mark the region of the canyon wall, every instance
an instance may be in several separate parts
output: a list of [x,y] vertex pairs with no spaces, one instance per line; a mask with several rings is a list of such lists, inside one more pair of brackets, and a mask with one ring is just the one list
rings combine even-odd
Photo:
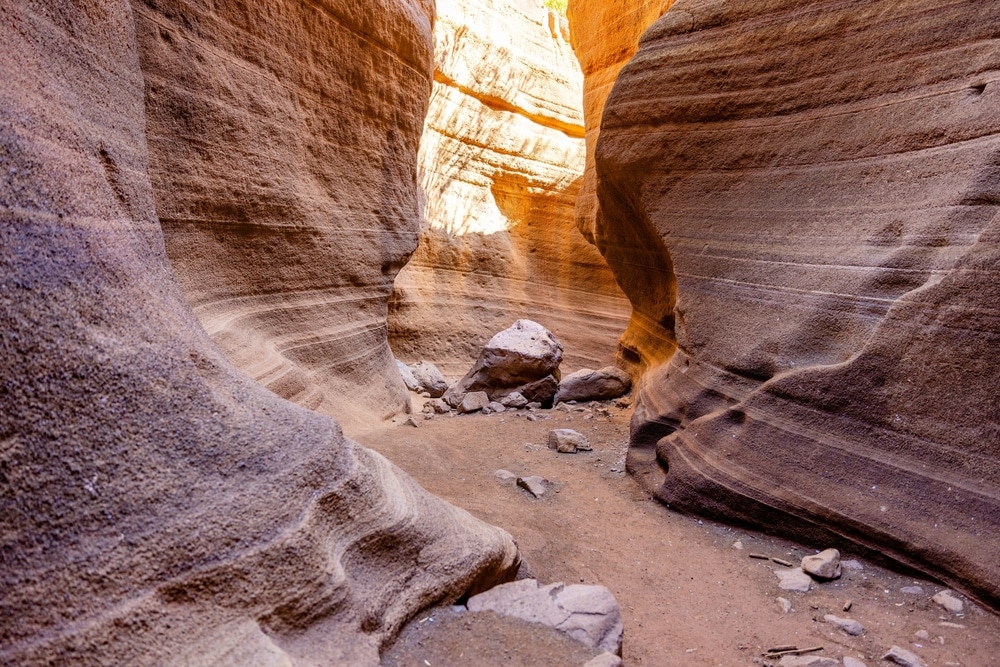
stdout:
[[613,360],[615,340],[626,325],[629,308],[603,258],[574,228],[573,212],[584,163],[583,120],[580,109],[582,75],[568,41],[566,20],[532,0],[441,0],[436,4],[434,88],[417,159],[425,207],[419,249],[397,278],[389,316],[391,346],[404,360],[430,359],[456,379],[468,369],[484,342],[523,316],[545,324],[565,345],[567,367],[602,366]]
[[628,467],[669,506],[817,540],[852,541],[939,577],[992,606],[1000,606],[1000,369],[1000,105],[1000,5],[979,2],[783,0],[752,2],[678,0],[645,34],[638,53],[622,71],[607,102],[596,152],[598,210],[594,236],[641,319],[659,333],[632,335],[637,352],[653,366],[643,378]]
[[134,0],[140,59],[145,79],[150,176],[169,257],[200,321],[230,360],[278,395],[339,419],[350,431],[408,409],[408,399],[387,345],[386,314],[394,277],[416,247],[419,222],[415,159],[432,77],[432,0],[306,3],[300,7],[283,1],[202,3],[195,0]]
[[[144,85],[132,8],[123,0],[22,0],[0,4],[0,80],[0,309],[0,663],[7,665],[378,665],[378,650],[417,610],[510,577],[519,557],[510,536],[429,495],[385,459],[345,439],[334,421],[280,399],[234,368],[202,329],[172,273],[155,209],[163,194],[155,195],[148,174]],[[424,9],[402,3],[381,5],[391,26],[374,22],[356,30],[374,61],[385,56],[386,43],[403,54],[427,32]],[[270,4],[305,23],[327,20],[331,5]],[[205,129],[203,150],[223,153],[229,144]],[[387,140],[375,132],[365,154],[376,161]],[[372,201],[373,207],[415,197],[394,184],[398,197]],[[382,82],[386,103],[410,93]],[[394,146],[383,160],[389,173],[397,169]],[[139,16],[140,32],[162,19]],[[280,270],[263,263],[252,271]],[[178,152],[191,138],[180,134]]]

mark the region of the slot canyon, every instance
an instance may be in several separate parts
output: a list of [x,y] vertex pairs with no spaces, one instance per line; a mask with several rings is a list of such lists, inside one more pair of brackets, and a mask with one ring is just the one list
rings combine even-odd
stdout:
[[[224,666],[663,665],[1000,666],[1000,3],[962,0],[474,0],[0,0],[0,665],[220,665]],[[549,380],[562,391],[593,368],[632,382],[626,396],[529,400],[507,387],[469,409],[458,391],[511,329],[534,331],[534,321],[558,344]],[[406,384],[400,368],[431,361],[452,388],[442,398]],[[557,622],[514,598],[515,615],[488,606],[514,589],[559,606]],[[549,446],[558,428],[586,435],[578,449]],[[813,568],[829,549],[838,549],[836,574]]]

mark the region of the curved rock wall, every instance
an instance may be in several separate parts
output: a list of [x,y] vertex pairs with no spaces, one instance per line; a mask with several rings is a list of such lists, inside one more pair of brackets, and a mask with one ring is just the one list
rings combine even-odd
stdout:
[[378,665],[378,648],[417,610],[510,576],[518,558],[511,537],[432,497],[382,457],[345,439],[334,421],[280,399],[234,369],[199,326],[173,276],[166,256],[147,170],[143,79],[129,4],[110,0],[22,1],[1,5],[0,114],[0,516],[0,663],[7,665]]
[[466,371],[485,341],[523,316],[544,324],[565,343],[568,365],[599,367],[612,358],[615,340],[626,324],[629,308],[602,256],[573,227],[573,209],[584,161],[583,121],[580,110],[582,75],[568,42],[566,21],[533,0],[441,0],[437,5],[434,86],[419,155],[419,175],[425,201],[425,215],[419,249],[397,278],[389,319],[391,345],[403,359],[428,358],[456,379]]
[[300,3],[230,0],[207,4],[193,0],[134,0],[140,57],[145,79],[151,181],[171,263],[200,321],[231,360],[269,389],[306,407],[337,417],[350,430],[407,409],[407,396],[387,347],[386,314],[394,276],[416,247],[419,219],[415,158],[430,86],[432,4],[430,0]]
[[661,335],[633,335],[638,353],[655,364],[676,347],[676,353],[645,376],[633,429],[630,468],[672,506],[794,534],[848,539],[933,574],[996,607],[1000,602],[1000,401],[996,388],[1000,370],[1000,215],[1000,53],[996,41],[1000,6],[975,2],[778,0],[747,2],[679,0],[645,35],[639,51],[619,76],[605,110],[596,162],[600,206],[595,237],[640,317]]

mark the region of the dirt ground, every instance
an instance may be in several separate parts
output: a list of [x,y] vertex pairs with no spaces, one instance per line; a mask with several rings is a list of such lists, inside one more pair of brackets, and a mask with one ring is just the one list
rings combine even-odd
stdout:
[[[760,656],[774,646],[824,647],[817,655],[858,658],[870,666],[890,664],[880,658],[894,644],[918,654],[930,666],[987,667],[1000,664],[1000,618],[967,600],[963,614],[949,613],[929,599],[944,587],[929,580],[892,572],[860,559],[861,569],[846,569],[838,581],[814,585],[807,594],[781,591],[775,573],[781,565],[748,556],[759,553],[799,564],[800,557],[827,547],[840,548],[844,559],[854,559],[848,544],[799,544],[674,513],[651,498],[623,471],[631,410],[603,402],[606,415],[585,406],[572,406],[573,412],[538,410],[539,421],[528,421],[526,412],[422,418],[420,397],[413,396],[417,428],[398,423],[354,438],[386,456],[435,494],[512,533],[537,580],[551,582],[602,584],[611,589],[621,606],[625,629],[623,656],[625,666],[729,666],[778,663]],[[417,618],[383,659],[386,666],[580,665],[586,659],[546,633],[489,617],[436,609]],[[547,432],[554,428],[573,428],[590,437],[594,451],[562,455],[546,447]],[[549,491],[539,499],[494,474],[499,469],[547,478]],[[866,632],[854,638],[822,620],[827,613],[854,619],[863,623]],[[776,598],[790,600],[793,609],[785,613]],[[900,588],[921,586],[923,593],[903,593]]]

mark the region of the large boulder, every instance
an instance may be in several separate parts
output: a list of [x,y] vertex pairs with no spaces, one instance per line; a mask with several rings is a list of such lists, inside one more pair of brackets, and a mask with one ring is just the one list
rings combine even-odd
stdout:
[[631,376],[623,370],[613,366],[609,366],[599,370],[581,369],[563,377],[559,384],[558,390],[554,398],[555,403],[573,400],[581,401],[602,400],[617,398],[628,392],[632,385]]
[[[0,569],[0,663],[27,667],[46,665],[379,665],[379,647],[422,607],[465,597],[513,576],[518,554],[510,536],[431,496],[385,458],[346,439],[335,421],[278,398],[232,366],[199,324],[177,283],[168,260],[147,172],[145,89],[160,80],[140,71],[134,18],[148,9],[110,0],[19,0],[2,6],[0,75],[0,473],[3,565]],[[327,1],[322,10],[298,3],[267,3],[300,22],[333,25],[333,7],[366,26],[357,48],[388,59],[387,43],[400,49],[400,59],[427,49],[429,15],[423,5],[401,1],[366,4]],[[232,8],[224,1],[197,20],[211,22]],[[379,91],[409,105],[406,89],[383,86]],[[254,65],[261,77],[278,76],[267,58]],[[206,151],[221,151],[209,133],[201,136]],[[177,142],[190,139],[181,123]]]
[[638,393],[628,465],[670,507],[787,532],[816,543],[848,539],[947,581],[991,606],[1000,607],[1000,559],[983,557],[1000,551],[1000,404],[997,397],[1000,282],[999,86],[993,81],[1000,59],[995,39],[1000,12],[998,3],[875,0],[848,4],[827,0],[678,0],[645,34],[637,54],[622,71],[606,104],[596,158],[599,211],[594,235],[636,311],[626,340],[632,356],[649,366]]
[[521,319],[508,328],[494,335],[482,349],[476,362],[461,380],[448,390],[448,394],[461,395],[471,391],[486,391],[492,399],[501,397],[525,385],[557,373],[563,354],[563,346],[548,329],[533,321]]

